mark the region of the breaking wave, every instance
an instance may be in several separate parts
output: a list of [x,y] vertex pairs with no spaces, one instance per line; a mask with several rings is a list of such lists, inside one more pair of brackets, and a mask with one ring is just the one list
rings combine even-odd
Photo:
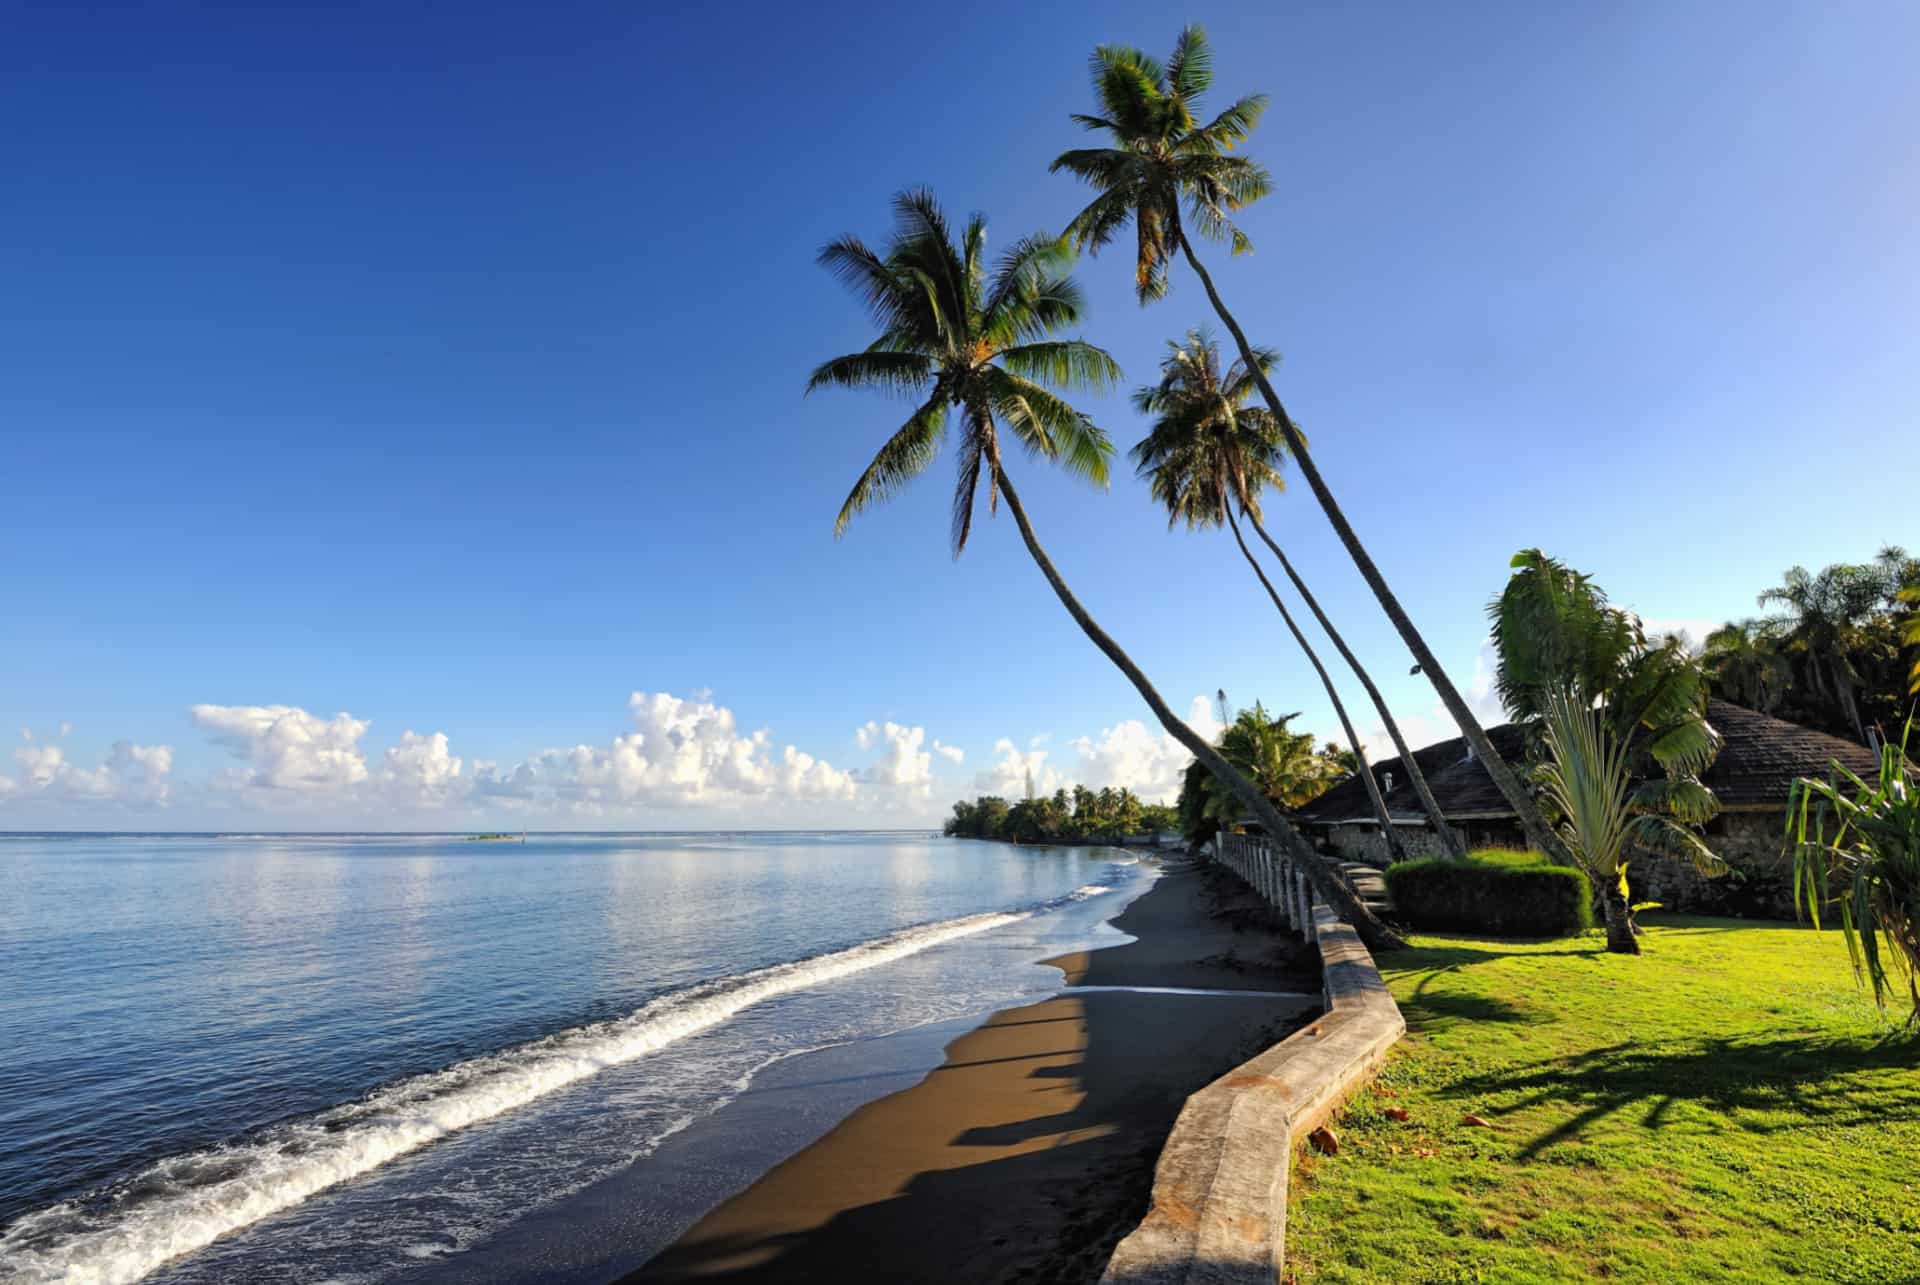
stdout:
[[0,1281],[30,1283],[85,1281],[108,1285],[135,1281],[167,1262],[440,1139],[712,1027],[754,1004],[910,956],[943,943],[1017,922],[1038,912],[1112,890],[1095,883],[1034,909],[984,913],[905,929],[846,949],[762,968],[664,995],[623,1017],[567,1030],[538,1040],[393,1083],[357,1100],[225,1145],[158,1161],[96,1201],[70,1202],[27,1215],[0,1234]]

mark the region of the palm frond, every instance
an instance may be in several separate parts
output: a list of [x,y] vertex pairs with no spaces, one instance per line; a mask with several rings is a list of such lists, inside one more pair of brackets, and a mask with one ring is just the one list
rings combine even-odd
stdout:
[[905,394],[920,390],[933,376],[932,361],[922,353],[871,349],[841,356],[824,363],[815,369],[807,383],[806,394],[827,385],[850,388],[877,387],[890,392]]
[[1067,225],[1064,234],[1079,249],[1095,253],[1114,238],[1134,218],[1134,205],[1130,192],[1116,189],[1097,197],[1079,212]]
[[1266,94],[1252,94],[1243,97],[1222,111],[1208,124],[1195,130],[1183,140],[1181,151],[1188,152],[1230,150],[1248,137],[1257,125],[1269,102]]
[[1184,100],[1190,100],[1203,95],[1212,83],[1212,51],[1204,29],[1197,23],[1185,27],[1176,40],[1175,48],[1165,67],[1165,79],[1172,93]]
[[916,292],[896,275],[888,264],[857,237],[846,236],[829,243],[817,254],[817,262],[828,270],[857,296],[880,327],[889,330],[910,327],[918,318]]
[[1665,814],[1687,824],[1698,825],[1704,824],[1718,814],[1721,805],[1714,793],[1694,777],[1663,777],[1643,782],[1635,788],[1630,798],[1630,806],[1637,812],[1649,814]]
[[990,371],[994,410],[1026,449],[1057,463],[1068,471],[1104,488],[1108,481],[1108,462],[1112,453],[1111,439],[1089,417],[1043,387],[1004,369]]
[[1138,49],[1123,46],[1103,45],[1096,48],[1090,59],[1091,76],[1105,116],[1115,122],[1119,133],[1128,136],[1142,132],[1151,126],[1154,106],[1159,96],[1159,68]]
[[981,471],[985,446],[984,436],[971,421],[960,448],[957,480],[952,502],[950,536],[952,555],[957,560],[963,552],[970,534],[973,509]]
[[945,404],[937,395],[920,406],[880,450],[852,488],[836,520],[834,530],[836,538],[843,534],[852,515],[888,497],[924,470],[937,454],[945,425]]
[[1707,846],[1698,834],[1669,818],[1655,815],[1640,815],[1632,818],[1627,829],[1627,840],[1650,853],[1687,860],[1699,874],[1709,877],[1717,877],[1729,874],[1731,867]]
[[1082,339],[1027,343],[1004,350],[1000,355],[1000,362],[1008,371],[1028,379],[1038,380],[1058,388],[1103,392],[1113,387],[1121,379],[1121,369],[1112,356]]
[[1138,167],[1138,158],[1128,151],[1105,148],[1070,149],[1060,154],[1049,165],[1050,174],[1064,170],[1090,183],[1103,187],[1111,187],[1121,178]]

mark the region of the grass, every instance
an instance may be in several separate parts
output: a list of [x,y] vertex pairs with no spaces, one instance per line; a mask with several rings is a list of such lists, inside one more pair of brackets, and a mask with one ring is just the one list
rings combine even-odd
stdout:
[[1847,1281],[1920,1283],[1920,1038],[1889,1023],[1855,984],[1839,934],[1745,921],[1646,915],[1642,957],[1608,956],[1598,934],[1547,942],[1497,942],[1425,934],[1381,962],[1410,1030],[1377,1079],[1335,1121],[1338,1155],[1303,1154],[1296,1164],[1287,1237],[1290,1278],[1302,1282]]

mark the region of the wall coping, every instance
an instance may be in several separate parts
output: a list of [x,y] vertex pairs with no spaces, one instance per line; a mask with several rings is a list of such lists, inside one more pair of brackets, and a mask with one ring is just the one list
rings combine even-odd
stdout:
[[1150,1210],[1139,1226],[1119,1243],[1101,1279],[1114,1285],[1243,1285],[1277,1282],[1283,1273],[1288,1187],[1294,1147],[1365,1083],[1406,1029],[1403,1017],[1359,934],[1316,898],[1310,935],[1322,955],[1325,1014],[1192,1095],[1181,1110],[1156,1166]]

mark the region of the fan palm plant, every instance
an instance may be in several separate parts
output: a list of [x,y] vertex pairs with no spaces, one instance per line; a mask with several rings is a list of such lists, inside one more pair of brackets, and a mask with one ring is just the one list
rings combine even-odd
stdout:
[[1467,703],[1405,611],[1335,499],[1234,315],[1229,311],[1194,247],[1189,229],[1212,241],[1226,241],[1236,255],[1252,248],[1232,214],[1274,190],[1268,171],[1248,158],[1228,154],[1251,134],[1267,105],[1264,94],[1241,97],[1203,125],[1197,110],[1212,81],[1212,51],[1201,27],[1184,28],[1165,64],[1131,47],[1099,46],[1091,57],[1092,77],[1102,113],[1072,117],[1087,129],[1106,132],[1110,146],[1069,150],[1055,159],[1050,170],[1071,172],[1100,192],[1068,225],[1068,234],[1081,248],[1096,252],[1131,225],[1135,235],[1135,285],[1142,304],[1164,296],[1168,287],[1167,265],[1176,254],[1184,258],[1201,283],[1216,314],[1226,326],[1301,473],[1366,583],[1535,844],[1558,855],[1558,841],[1524,786],[1494,748]]
[[1910,719],[1900,746],[1882,746],[1878,778],[1870,783],[1833,761],[1828,781],[1803,778],[1795,782],[1789,804],[1786,835],[1795,855],[1795,901],[1818,928],[1823,906],[1837,903],[1841,925],[1857,977],[1870,986],[1881,1007],[1898,989],[1896,975],[1904,981],[1910,1008],[1908,1023],[1920,1024],[1920,851],[1920,787],[1904,751],[1913,726]]
[[1688,860],[1703,876],[1723,875],[1728,867],[1704,843],[1696,830],[1719,811],[1718,801],[1699,778],[1720,750],[1721,738],[1705,718],[1709,684],[1699,663],[1676,637],[1650,645],[1637,618],[1611,605],[1592,580],[1534,549],[1513,558],[1514,576],[1489,608],[1499,662],[1497,682],[1506,706],[1537,727],[1545,751],[1535,773],[1556,813],[1560,840],[1603,897],[1609,951],[1638,954],[1626,873],[1635,849]]
[[[1323,684],[1343,728],[1393,859],[1406,856],[1346,709],[1323,664],[1246,543],[1234,513],[1236,506],[1273,552],[1331,640],[1365,687],[1402,757],[1435,832],[1449,853],[1464,856],[1458,837],[1446,824],[1423,776],[1377,689],[1263,523],[1258,495],[1263,488],[1281,489],[1280,467],[1286,450],[1269,412],[1245,405],[1253,390],[1249,367],[1238,361],[1222,372],[1219,349],[1203,331],[1192,331],[1180,342],[1169,341],[1160,384],[1139,389],[1133,398],[1137,411],[1153,418],[1151,431],[1131,452],[1139,473],[1150,480],[1152,493],[1168,510],[1170,526],[1184,518],[1188,527],[1228,525],[1242,553]],[[1264,348],[1255,352],[1256,362],[1270,367],[1278,357]]]
[[1072,251],[1065,241],[1035,235],[1016,243],[994,264],[987,263],[985,218],[971,217],[956,240],[932,193],[914,189],[895,198],[896,230],[883,254],[851,236],[824,247],[819,260],[861,298],[881,333],[866,349],[824,362],[807,386],[873,387],[908,395],[917,405],[856,481],[836,520],[839,535],[855,513],[888,496],[926,469],[938,453],[950,411],[959,426],[959,475],[952,506],[952,544],[956,558],[967,542],[980,483],[985,480],[990,511],[1003,496],[1031,556],[1074,621],[1135,687],[1165,729],[1229,787],[1305,869],[1318,892],[1372,944],[1390,948],[1398,940],[1318,858],[1260,790],[1173,712],[1142,671],[1081,605],[1042,548],[1006,467],[1002,430],[1029,454],[1056,463],[1096,484],[1105,484],[1111,445],[1105,433],[1053,389],[1105,389],[1118,381],[1119,369],[1108,354],[1083,340],[1051,337],[1079,321],[1082,295],[1064,270]]

